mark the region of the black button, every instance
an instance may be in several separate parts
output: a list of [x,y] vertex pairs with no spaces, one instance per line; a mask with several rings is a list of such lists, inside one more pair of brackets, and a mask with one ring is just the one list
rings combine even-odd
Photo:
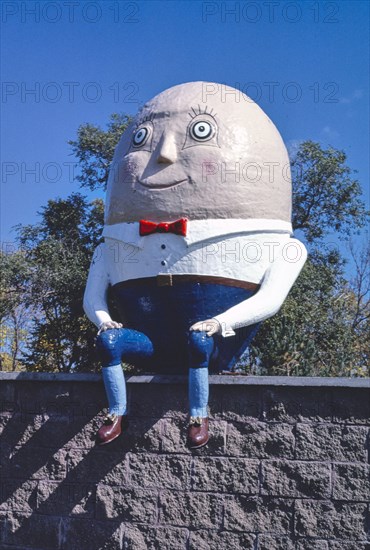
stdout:
[[164,244],[162,244],[161,247],[161,249],[166,249],[166,245]]
[[166,265],[166,261],[163,260],[161,263],[162,266],[165,266]]

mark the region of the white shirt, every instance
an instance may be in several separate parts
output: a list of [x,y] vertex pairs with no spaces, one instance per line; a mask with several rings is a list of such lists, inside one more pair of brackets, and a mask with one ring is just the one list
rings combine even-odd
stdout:
[[235,335],[234,329],[261,321],[276,313],[281,306],[305,262],[307,255],[304,245],[299,241],[290,237],[292,230],[290,223],[277,220],[216,220],[188,221],[187,237],[164,233],[156,233],[143,237],[139,236],[139,222],[117,224],[104,227],[103,234],[105,242],[96,249],[90,269],[84,297],[84,308],[89,319],[97,325],[111,320],[108,310],[106,297],[108,286],[127,280],[155,276],[161,273],[204,275],[223,277],[261,284],[259,291],[252,297],[215,317],[221,325],[223,336]]

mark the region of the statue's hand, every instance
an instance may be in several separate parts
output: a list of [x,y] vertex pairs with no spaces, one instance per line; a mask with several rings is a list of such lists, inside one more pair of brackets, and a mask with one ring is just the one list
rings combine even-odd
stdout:
[[221,333],[221,326],[219,322],[215,319],[208,319],[194,324],[190,327],[190,331],[201,331],[206,332],[207,336],[212,336],[217,333]]
[[109,329],[118,328],[122,328],[122,323],[118,323],[114,321],[106,321],[108,322],[104,322],[99,326],[98,335],[102,332],[103,332]]

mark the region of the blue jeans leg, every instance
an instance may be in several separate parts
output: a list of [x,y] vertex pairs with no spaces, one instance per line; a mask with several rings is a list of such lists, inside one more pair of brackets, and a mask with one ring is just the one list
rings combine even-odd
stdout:
[[106,367],[103,367],[102,371],[102,375],[109,405],[109,414],[124,415],[128,412],[127,411],[126,386],[123,372],[121,364],[119,364]]
[[204,418],[208,416],[208,408],[207,410],[209,394],[208,373],[208,369],[204,368],[195,369],[191,368],[189,370],[189,396],[190,416],[199,416]]
[[212,337],[208,337],[205,332],[192,331],[189,336],[189,354],[190,358],[189,371],[189,396],[190,416],[208,417],[208,411],[209,387],[208,376],[208,367],[210,358],[214,348],[214,341]]
[[126,385],[121,364],[121,359],[131,362],[148,360],[153,354],[153,344],[147,336],[140,332],[128,329],[110,329],[101,333],[97,339],[97,347],[102,363],[102,375],[109,405],[109,414],[114,413],[118,415],[123,415],[127,413]]

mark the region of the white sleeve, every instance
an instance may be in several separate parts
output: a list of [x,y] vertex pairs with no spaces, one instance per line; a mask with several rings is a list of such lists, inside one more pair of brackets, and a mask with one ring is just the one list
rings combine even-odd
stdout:
[[265,320],[278,312],[299,274],[307,258],[307,252],[305,246],[299,241],[295,239],[290,239],[288,244],[295,248],[297,254],[294,260],[288,258],[287,253],[281,252],[277,258],[270,265],[265,274],[260,288],[258,292],[250,298],[234,306],[223,313],[214,318],[220,322],[223,337],[235,335],[234,329],[254,324]]
[[103,243],[97,247],[94,253],[89,272],[83,300],[83,308],[88,318],[98,327],[104,322],[112,321],[108,310],[107,299],[107,293],[109,285],[109,280],[106,265],[104,250],[105,244]]

